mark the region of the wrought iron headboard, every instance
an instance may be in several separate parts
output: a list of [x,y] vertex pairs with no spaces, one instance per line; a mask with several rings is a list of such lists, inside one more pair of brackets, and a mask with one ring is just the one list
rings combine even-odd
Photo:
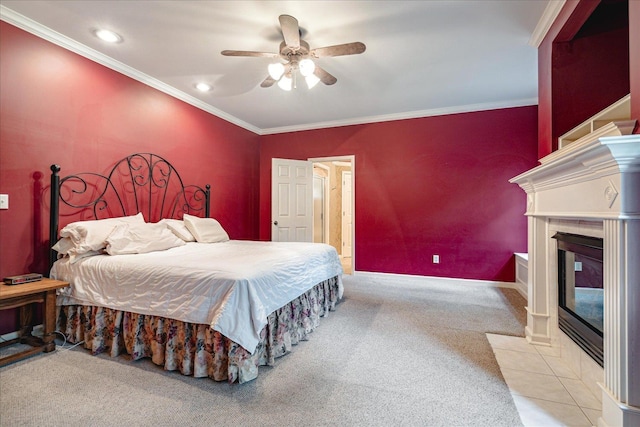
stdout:
[[[206,217],[210,217],[210,184],[204,188],[193,185],[185,186],[177,171],[167,160],[155,154],[149,153],[134,153],[118,161],[107,175],[89,172],[70,175],[62,178],[58,175],[61,169],[59,165],[51,165],[50,247],[57,241],[60,221],[60,202],[74,211],[68,213],[85,220],[134,215],[141,212],[147,222],[156,222],[163,218],[181,218],[184,213]],[[49,270],[57,256],[57,252],[50,250]]]

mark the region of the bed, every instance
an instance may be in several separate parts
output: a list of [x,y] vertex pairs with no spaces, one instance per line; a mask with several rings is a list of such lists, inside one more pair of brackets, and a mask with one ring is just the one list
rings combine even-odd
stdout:
[[60,177],[60,166],[51,165],[51,188],[50,240],[53,244],[50,255],[50,277],[70,282],[71,286],[58,293],[58,329],[70,343],[81,343],[94,354],[106,352],[115,357],[125,353],[133,360],[148,358],[165,369],[197,377],[208,377],[216,381],[245,383],[258,377],[258,366],[271,365],[319,326],[320,317],[328,316],[342,296],[342,269],[336,249],[326,244],[231,240],[221,224],[210,216],[210,186],[184,185],[178,173],[168,161],[154,153],[136,153],[119,160],[108,173],[81,173]]

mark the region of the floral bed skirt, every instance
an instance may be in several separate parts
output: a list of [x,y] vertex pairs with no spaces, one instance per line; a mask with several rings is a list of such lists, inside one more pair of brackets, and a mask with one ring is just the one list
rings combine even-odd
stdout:
[[114,357],[126,351],[132,359],[151,358],[154,363],[170,371],[176,370],[183,374],[198,377],[209,377],[214,380],[243,383],[257,378],[258,366],[274,364],[275,359],[291,351],[291,346],[302,340],[307,340],[308,336],[319,324],[319,318],[328,315],[329,311],[334,309],[339,297],[337,276],[321,283],[268,316],[268,322],[261,332],[259,344],[253,354],[207,325],[189,323],[156,316],[144,315],[101,307],[79,305],[59,306],[58,330],[63,332],[71,343],[84,342],[84,347],[97,354],[107,351]]

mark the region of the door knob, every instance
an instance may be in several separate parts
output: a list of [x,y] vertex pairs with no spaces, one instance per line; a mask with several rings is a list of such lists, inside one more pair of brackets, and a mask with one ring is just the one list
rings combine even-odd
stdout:
[[277,226],[278,226],[278,221],[274,221],[274,225]]

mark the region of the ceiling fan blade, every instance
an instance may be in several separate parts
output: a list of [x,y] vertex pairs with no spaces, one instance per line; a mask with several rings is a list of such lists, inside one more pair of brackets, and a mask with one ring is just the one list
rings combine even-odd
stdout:
[[317,65],[315,67],[314,74],[326,85],[332,85],[336,83],[337,81],[336,77],[335,77]]
[[262,57],[279,58],[281,54],[277,53],[266,52],[248,51],[224,50],[220,53],[225,56],[229,56],[252,57]]
[[280,15],[279,19],[284,39],[286,44],[290,49],[295,51],[300,48],[300,33],[298,21],[293,17],[289,15]]
[[260,86],[264,88],[267,88],[273,86],[276,82],[277,81],[270,76],[266,76],[268,77],[262,82]]
[[344,44],[325,47],[312,49],[310,52],[310,55],[316,58],[325,57],[330,57],[347,55],[360,54],[366,50],[366,46],[360,42],[353,42]]

